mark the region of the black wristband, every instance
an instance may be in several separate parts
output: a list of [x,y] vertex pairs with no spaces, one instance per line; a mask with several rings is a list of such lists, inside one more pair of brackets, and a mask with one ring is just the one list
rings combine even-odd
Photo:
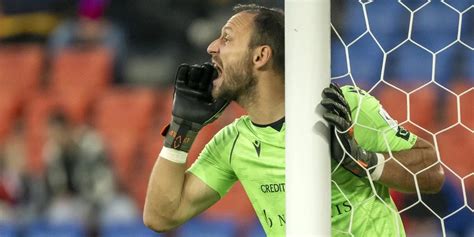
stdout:
[[162,134],[165,138],[163,146],[178,150],[180,150],[188,153],[199,131],[200,127],[195,124],[175,118],[173,118],[172,122],[163,129]]

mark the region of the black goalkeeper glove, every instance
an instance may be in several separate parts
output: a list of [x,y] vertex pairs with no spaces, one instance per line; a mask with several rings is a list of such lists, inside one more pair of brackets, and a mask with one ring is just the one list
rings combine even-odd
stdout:
[[201,128],[215,120],[230,102],[220,99],[215,100],[212,96],[213,81],[217,76],[217,71],[209,62],[202,65],[191,65],[183,64],[178,67],[175,83],[175,88],[172,113],[172,122],[164,129],[162,133],[165,137],[164,146],[178,150],[188,152],[196,136]]
[[322,93],[322,98],[321,105],[325,107],[328,110],[323,114],[323,118],[327,120],[331,127],[331,156],[336,162],[341,163],[343,167],[359,177],[367,177],[366,168],[370,174],[374,171],[375,167],[378,163],[377,153],[366,151],[358,145],[353,136],[353,128],[350,129],[352,122],[349,105],[345,99],[341,90],[337,84],[331,83],[330,87],[324,89]]

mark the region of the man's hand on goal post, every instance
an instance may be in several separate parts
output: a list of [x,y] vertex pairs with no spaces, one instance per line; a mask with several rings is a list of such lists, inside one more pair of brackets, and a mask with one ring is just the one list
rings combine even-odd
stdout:
[[331,158],[337,162],[342,164],[343,167],[359,177],[367,177],[369,174],[373,180],[378,180],[383,170],[384,156],[378,153],[367,151],[360,147],[354,139],[351,114],[349,106],[343,95],[342,91],[337,84],[331,83],[329,87],[325,88],[322,93],[322,99],[321,103],[327,110],[322,116],[328,121],[331,127]]

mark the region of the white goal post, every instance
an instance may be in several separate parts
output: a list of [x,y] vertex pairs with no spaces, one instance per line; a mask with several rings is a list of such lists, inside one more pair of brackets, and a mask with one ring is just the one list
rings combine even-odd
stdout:
[[331,236],[331,186],[328,129],[324,122],[318,105],[321,99],[320,95],[323,88],[329,85],[330,77],[330,0],[285,0],[285,61],[286,135],[286,233],[288,237]]

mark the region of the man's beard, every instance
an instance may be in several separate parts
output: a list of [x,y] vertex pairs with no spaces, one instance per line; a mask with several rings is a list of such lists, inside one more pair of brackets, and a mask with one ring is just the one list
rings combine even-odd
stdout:
[[226,71],[223,75],[222,82],[219,88],[213,91],[213,97],[216,98],[230,100],[235,101],[246,100],[252,100],[252,98],[243,98],[244,96],[251,97],[253,92],[256,85],[256,80],[255,76],[252,71],[252,65],[251,56],[248,52],[241,60],[233,65],[229,65],[226,67]]

